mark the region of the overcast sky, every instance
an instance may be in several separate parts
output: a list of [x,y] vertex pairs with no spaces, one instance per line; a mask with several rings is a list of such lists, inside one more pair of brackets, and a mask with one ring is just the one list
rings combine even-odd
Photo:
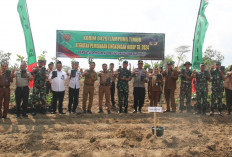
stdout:
[[[174,49],[181,45],[188,45],[192,47],[195,27],[200,0],[27,0],[31,26],[37,56],[44,50],[48,51],[47,60],[51,61],[51,57],[55,57],[56,47],[56,30],[71,30],[94,31],[123,32],[165,33],[166,37],[165,50],[165,54],[175,54]],[[210,44],[215,49],[220,50],[225,57],[224,65],[230,65],[232,57],[231,51],[232,33],[232,0],[209,0],[209,4],[206,10],[206,16],[209,23],[209,27],[206,35],[203,52]],[[14,62],[16,53],[26,56],[26,52],[24,36],[17,10],[17,6],[18,0],[0,0],[0,50],[12,53],[12,63]],[[110,62],[118,63],[118,60],[95,60],[97,63],[97,69],[101,69],[101,62],[111,63]],[[87,60],[83,59],[79,61],[82,68],[87,68]],[[60,59],[67,65],[71,62],[66,59]],[[136,62],[132,60],[132,65],[136,67]],[[188,58],[191,62],[191,51]]]

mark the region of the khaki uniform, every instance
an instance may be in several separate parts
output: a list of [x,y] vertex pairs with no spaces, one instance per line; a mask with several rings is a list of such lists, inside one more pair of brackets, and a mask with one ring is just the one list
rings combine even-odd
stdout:
[[149,88],[150,92],[149,90],[150,96],[150,106],[157,106],[158,100],[161,92],[162,76],[159,74],[155,75],[154,73],[152,76],[152,78],[150,78],[150,90]]
[[89,95],[89,103],[88,108],[87,110],[91,110],[91,108],[93,103],[94,89],[94,83],[97,78],[97,73],[94,71],[87,70],[89,71],[87,71],[88,73],[89,74],[85,76],[84,84],[83,95],[83,100],[82,109],[85,110],[86,110],[86,105],[87,99]]
[[[3,73],[0,77],[0,117],[7,117],[8,109],[9,109],[10,93],[10,82],[12,82],[12,78],[6,77],[7,76]],[[2,112],[2,105],[4,109],[3,114]],[[3,101],[4,99],[4,103]]]
[[100,74],[100,79],[99,94],[99,109],[103,110],[102,109],[103,100],[104,94],[105,96],[107,108],[107,110],[110,110],[110,105],[111,107],[110,100],[110,91],[111,83],[113,78],[111,73],[108,71],[104,72],[102,72],[101,76]]
[[168,71],[168,73],[164,73],[163,71],[163,77],[165,78],[164,93],[167,105],[167,110],[170,110],[170,99],[171,101],[172,111],[176,111],[176,107],[174,94],[176,87],[176,82],[178,78],[178,71],[170,70],[172,71]]

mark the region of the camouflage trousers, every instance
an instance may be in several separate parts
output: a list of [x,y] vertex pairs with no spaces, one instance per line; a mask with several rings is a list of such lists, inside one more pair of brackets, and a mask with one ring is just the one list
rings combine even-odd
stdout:
[[181,84],[180,91],[180,108],[178,109],[183,110],[184,106],[184,101],[186,98],[186,104],[187,110],[191,110],[191,104],[192,88],[192,84]]
[[[223,90],[222,89],[218,89],[212,88],[211,99],[211,108],[213,108],[217,107],[218,104],[218,108],[222,108],[222,104]],[[217,104],[216,102],[217,100]]]
[[118,100],[119,104],[118,104],[120,109],[124,106],[126,109],[128,106],[128,100],[129,88],[128,87],[120,88],[119,86],[118,91]]
[[197,108],[199,111],[200,113],[201,111],[205,112],[207,107],[207,100],[208,92],[208,88],[197,87],[196,90],[197,107]]
[[44,108],[46,107],[46,87],[41,88],[33,87],[32,100],[32,104],[34,108],[36,107],[36,103],[41,102],[41,107]]

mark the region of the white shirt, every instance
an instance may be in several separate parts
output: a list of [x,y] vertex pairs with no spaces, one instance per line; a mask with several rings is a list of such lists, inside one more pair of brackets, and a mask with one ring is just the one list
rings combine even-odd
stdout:
[[[80,87],[80,83],[79,79],[81,75],[81,72],[77,70],[76,75],[76,77],[72,77],[70,78],[69,87],[75,89],[79,89]],[[71,70],[70,70],[68,72],[71,76]]]
[[57,71],[57,77],[56,77],[52,79],[52,71],[49,76],[49,81],[51,81],[51,85],[52,91],[58,92],[62,92],[65,91],[65,81],[67,78],[67,74],[63,71]]

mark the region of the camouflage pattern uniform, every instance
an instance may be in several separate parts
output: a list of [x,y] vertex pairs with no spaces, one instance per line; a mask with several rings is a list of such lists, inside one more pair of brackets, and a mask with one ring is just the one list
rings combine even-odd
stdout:
[[[197,72],[195,75],[196,77],[196,92],[197,98],[196,96],[197,102],[197,108],[199,113],[201,113],[201,111],[204,115],[205,114],[207,106],[207,102],[208,90],[208,84],[207,75],[209,78],[209,73],[205,71],[201,72]],[[201,98],[203,102],[202,104],[201,102]]]
[[[190,111],[191,109],[191,103],[192,87],[192,81],[188,80],[186,77],[182,76],[181,78],[180,93],[180,110],[183,110],[184,106],[184,100],[186,97],[186,103],[187,111]],[[187,70],[183,69],[185,74],[189,77],[191,77],[192,73],[192,71],[191,70],[185,71]]]
[[[213,113],[214,108],[218,105],[218,109],[220,113],[221,112],[222,106],[222,100],[224,87],[223,86],[223,78],[222,80],[221,74],[219,70],[215,69],[216,70],[211,71],[211,76],[212,80],[211,89],[212,92],[211,97],[211,109]],[[217,99],[217,104],[216,102]]]
[[128,81],[122,80],[119,78],[130,78],[131,76],[131,72],[129,70],[125,69],[121,69],[120,71],[119,69],[119,74],[118,79],[119,77],[117,84],[118,94],[119,110],[120,111],[122,111],[123,104],[124,104],[125,110],[126,112],[128,107],[128,102],[129,86]]
[[[43,111],[41,112],[45,112],[46,104],[46,77],[41,74],[40,70],[37,70],[39,71],[34,72],[34,83],[33,87],[32,102],[33,108],[35,108],[37,102],[41,102],[42,104],[41,103],[41,108]],[[47,75],[48,75],[48,72],[44,73]]]

